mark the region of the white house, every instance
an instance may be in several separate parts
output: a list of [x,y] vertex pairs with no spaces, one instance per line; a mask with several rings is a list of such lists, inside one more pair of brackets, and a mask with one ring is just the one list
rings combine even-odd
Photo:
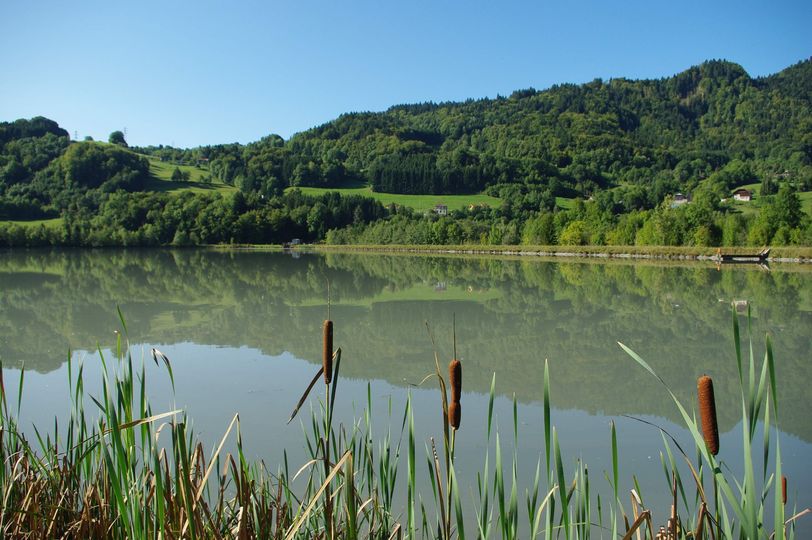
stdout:
[[752,200],[752,194],[749,190],[741,188],[743,189],[738,189],[734,191],[733,196],[734,200],[738,201],[749,202]]

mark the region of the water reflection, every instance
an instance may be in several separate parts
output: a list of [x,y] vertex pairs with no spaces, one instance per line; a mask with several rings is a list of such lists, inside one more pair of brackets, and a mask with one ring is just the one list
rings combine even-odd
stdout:
[[157,345],[188,342],[219,347],[251,347],[273,357],[287,353],[315,364],[319,361],[319,329],[326,312],[327,282],[329,278],[337,343],[345,351],[341,375],[359,379],[382,379],[398,387],[420,381],[433,367],[433,353],[425,322],[436,336],[441,359],[451,357],[452,315],[456,315],[458,348],[465,365],[465,391],[487,393],[494,371],[500,392],[526,403],[540,401],[543,360],[549,359],[556,406],[596,414],[646,414],[676,419],[674,408],[658,386],[617,347],[620,340],[641,354],[686,401],[693,392],[696,378],[704,372],[715,376],[722,430],[730,430],[736,422],[737,378],[732,346],[731,301],[752,310],[755,342],[760,349],[766,332],[773,334],[783,408],[782,429],[812,442],[812,422],[805,413],[812,318],[812,272],[801,266],[774,267],[771,272],[740,267],[718,271],[714,267],[641,264],[385,255],[308,254],[296,259],[284,254],[241,251],[102,251],[3,252],[0,256],[0,357],[5,367],[25,366],[44,373],[60,368],[70,349],[92,350],[113,345],[119,304],[133,339]]

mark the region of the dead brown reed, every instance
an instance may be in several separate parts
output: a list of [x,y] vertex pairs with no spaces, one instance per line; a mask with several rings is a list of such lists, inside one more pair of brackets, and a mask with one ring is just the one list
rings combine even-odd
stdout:
[[332,362],[333,356],[333,322],[329,319],[324,321],[323,326],[323,372],[325,384],[330,384],[332,380],[333,366]]
[[455,358],[449,364],[449,379],[452,393],[451,402],[459,402],[461,397],[462,379],[462,373],[461,362]]
[[714,394],[713,383],[711,377],[704,375],[698,379],[697,385],[698,391],[699,408],[701,417],[702,429],[705,442],[709,451],[713,455],[717,455],[719,450],[719,437]]

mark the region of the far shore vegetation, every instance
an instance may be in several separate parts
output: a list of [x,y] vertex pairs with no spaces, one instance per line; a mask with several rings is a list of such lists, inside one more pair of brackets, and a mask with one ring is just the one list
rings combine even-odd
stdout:
[[379,113],[351,113],[287,139],[272,134],[250,144],[225,144],[185,149],[162,146],[130,147],[122,131],[114,131],[107,142],[75,141],[55,121],[41,117],[0,122],[0,246],[146,246],[232,244],[282,244],[297,239],[305,243],[431,245],[681,246],[719,248],[812,245],[812,101],[812,60],[805,60],[767,77],[751,78],[742,67],[726,61],[709,61],[665,79],[636,81],[620,79],[515,91],[509,96],[455,103],[399,105]]

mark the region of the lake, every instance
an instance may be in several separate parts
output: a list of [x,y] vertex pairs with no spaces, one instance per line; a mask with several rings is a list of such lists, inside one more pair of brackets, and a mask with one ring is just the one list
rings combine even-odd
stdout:
[[[304,459],[301,419],[285,424],[290,412],[321,363],[321,323],[327,316],[328,283],[336,347],[343,348],[336,418],[347,426],[363,415],[368,389],[373,405],[372,420],[381,439],[388,428],[398,441],[406,395],[412,394],[420,457],[430,437],[442,438],[436,379],[423,380],[435,370],[433,336],[443,372],[452,356],[455,325],[457,354],[463,364],[462,424],[457,441],[458,475],[470,495],[486,450],[485,420],[492,377],[496,380],[495,418],[506,452],[513,446],[513,399],[518,408],[520,492],[531,482],[543,443],[542,398],[544,362],[549,362],[554,420],[568,466],[580,459],[589,464],[594,492],[612,493],[603,472],[611,470],[610,421],[617,425],[625,502],[635,475],[658,522],[667,518],[668,488],[660,459],[665,446],[658,430],[637,418],[659,425],[688,448],[691,441],[666,390],[618,347],[618,340],[642,355],[688,407],[694,404],[697,378],[705,373],[714,377],[721,435],[721,457],[734,471],[741,468],[741,430],[737,373],[732,336],[733,303],[739,307],[745,347],[748,308],[757,358],[763,358],[765,334],[773,336],[781,412],[781,449],[791,497],[802,508],[810,505],[812,432],[808,394],[812,345],[812,267],[774,264],[770,271],[747,265],[717,268],[711,264],[391,255],[336,253],[286,253],[238,250],[108,250],[16,251],[0,251],[0,352],[7,389],[15,401],[21,365],[26,368],[21,417],[23,428],[36,424],[44,431],[68,408],[67,357],[84,364],[86,393],[100,389],[100,352],[110,361],[122,310],[136,363],[145,362],[154,412],[182,406],[209,447],[217,443],[237,411],[250,458],[263,460],[275,471],[285,448],[295,471]],[[174,394],[164,372],[152,364],[151,347],[161,349],[172,361],[176,386]],[[316,408],[319,391],[309,401]]]

